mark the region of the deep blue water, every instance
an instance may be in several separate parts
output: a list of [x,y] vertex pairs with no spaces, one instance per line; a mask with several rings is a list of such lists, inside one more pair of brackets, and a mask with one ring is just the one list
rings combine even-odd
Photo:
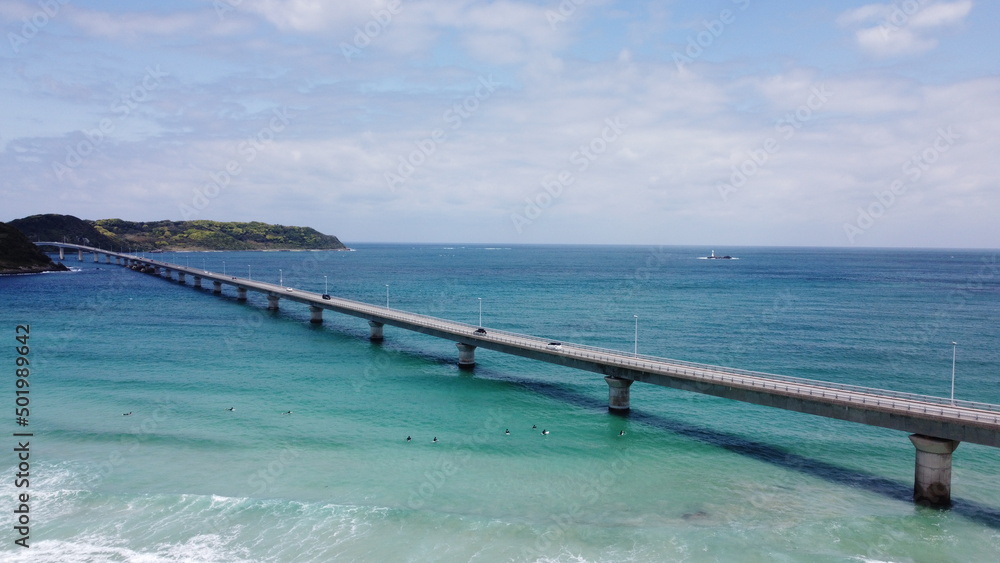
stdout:
[[[649,386],[632,386],[632,413],[626,418],[607,413],[607,385],[593,374],[479,350],[474,373],[457,370],[455,344],[387,327],[384,344],[368,343],[366,322],[326,312],[322,327],[311,326],[305,306],[284,302],[279,313],[266,312],[260,295],[241,305],[228,287],[223,296],[89,260],[66,260],[80,272],[0,278],[0,330],[13,346],[15,324],[32,324],[32,549],[4,544],[0,558],[13,561],[132,560],[152,561],[503,560],[606,561],[987,561],[1000,554],[1000,452],[965,443],[955,452],[953,511],[933,511],[912,506],[913,449],[905,434]],[[712,249],[672,247],[357,245],[356,252],[176,253],[162,259],[315,291],[381,304],[397,308],[478,324],[481,298],[484,326],[645,354],[944,397],[950,393],[953,340],[957,345],[956,398],[1000,404],[1000,275],[994,251],[715,248],[739,260],[699,260]],[[1,498],[14,498],[13,478],[3,480]],[[0,359],[13,368],[12,345]],[[532,425],[552,431],[542,438]]]

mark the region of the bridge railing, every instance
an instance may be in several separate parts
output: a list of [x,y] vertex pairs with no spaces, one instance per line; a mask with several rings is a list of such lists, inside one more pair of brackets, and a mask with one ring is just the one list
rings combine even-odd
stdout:
[[[625,367],[676,374],[747,385],[749,377],[757,383],[752,386],[769,389],[778,389],[777,382],[785,384],[781,389],[827,398],[847,400],[847,396],[833,394],[836,390],[853,394],[852,398],[862,397],[862,404],[890,404],[886,401],[892,398],[936,405],[943,407],[955,407],[1000,413],[1000,405],[969,401],[957,400],[953,402],[947,398],[854,385],[829,382],[776,374],[625,352],[617,350],[573,343],[562,342],[560,352],[570,356],[606,362]],[[420,314],[393,310],[344,299],[351,304],[365,305],[373,312],[385,317],[418,324],[457,334],[468,335],[479,327],[471,324],[447,320]],[[480,339],[489,340],[520,346],[528,345],[541,351],[554,352],[547,345],[558,340],[494,329],[490,329],[485,336],[472,335]],[[913,407],[907,403],[894,403],[908,411]],[[996,416],[991,418],[1000,421]]]

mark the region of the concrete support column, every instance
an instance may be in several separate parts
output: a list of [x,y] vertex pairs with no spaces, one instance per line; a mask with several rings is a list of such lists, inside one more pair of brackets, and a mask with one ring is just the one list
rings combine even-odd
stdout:
[[276,311],[280,309],[278,303],[280,299],[278,295],[274,294],[268,294],[267,298],[268,302],[267,309],[269,310]]
[[62,247],[58,247],[59,249],[59,256],[60,260],[64,260],[65,258],[64,248]]
[[628,411],[630,408],[630,387],[633,381],[631,380],[607,376],[604,378],[609,387],[609,400],[608,409],[614,411]]
[[219,281],[213,281],[213,293],[216,294],[221,294],[222,292],[222,283]]
[[185,276],[185,272],[181,271],[177,271],[178,277],[178,282],[181,284],[185,284],[186,282]]
[[310,306],[310,311],[311,315],[310,322],[314,324],[321,324],[323,321],[323,315],[322,317],[323,310],[321,307],[315,306]]
[[459,353],[459,357],[458,364],[460,368],[469,369],[475,366],[475,354],[476,346],[460,343],[456,343]]
[[111,257],[109,254],[105,254],[104,256],[105,258],[105,262],[106,264],[110,264],[111,262]]
[[914,493],[914,501],[919,504],[934,507],[948,507],[951,503],[951,480],[952,454],[961,442],[916,434],[908,436],[917,450],[916,455]]
[[370,330],[370,340],[375,342],[379,342],[383,341],[384,337],[383,330],[383,324],[376,321],[369,321]]
[[237,301],[247,301],[247,289],[244,287],[238,287],[237,290]]
[[93,252],[93,261],[94,263],[98,263],[98,254],[97,252]]
[[83,251],[82,249],[78,249],[78,261],[82,262],[83,260]]
[[202,288],[202,277],[200,276],[194,275],[193,287],[198,288]]

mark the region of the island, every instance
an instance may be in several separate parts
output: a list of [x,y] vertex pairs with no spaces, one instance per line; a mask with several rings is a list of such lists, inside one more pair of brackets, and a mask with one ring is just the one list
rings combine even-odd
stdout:
[[65,265],[55,263],[25,235],[12,225],[0,222],[0,275],[7,274],[21,274],[38,273],[54,271],[69,271]]
[[10,225],[14,226],[31,240],[73,243],[111,250],[129,250],[135,252],[181,251],[296,250],[349,250],[337,237],[324,234],[312,228],[270,224],[261,222],[221,222],[208,220],[180,221],[167,220],[139,222],[116,219],[85,220],[70,215],[42,214],[11,221]]

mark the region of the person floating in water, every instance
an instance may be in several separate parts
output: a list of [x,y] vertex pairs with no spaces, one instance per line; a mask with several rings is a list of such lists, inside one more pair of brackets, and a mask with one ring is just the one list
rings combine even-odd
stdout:
[[288,415],[292,414],[292,411],[290,410],[288,411],[287,411],[281,414]]
[[432,441],[433,443],[437,443],[438,442],[438,438],[436,437],[434,437]]
[[232,411],[236,410],[235,409],[235,407],[231,407],[226,410],[233,412]]
[[127,412],[129,413],[123,413],[123,416],[131,416],[133,414],[132,411]]
[[548,435],[550,431],[543,429],[541,433],[543,435]]
[[624,436],[625,433],[624,430],[621,430],[619,434],[619,436]]
[[537,427],[538,426],[534,425],[533,424],[532,429],[537,429]]
[[411,436],[407,436],[406,438],[406,442],[411,442]]
[[509,436],[510,434],[509,428],[505,430],[505,435]]

